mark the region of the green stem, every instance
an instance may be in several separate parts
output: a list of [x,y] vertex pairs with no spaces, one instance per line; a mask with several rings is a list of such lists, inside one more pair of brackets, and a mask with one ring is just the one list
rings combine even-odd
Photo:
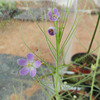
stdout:
[[90,100],[92,100],[93,89],[95,80],[96,73],[96,69],[94,72],[93,79],[92,83],[90,96]]
[[95,28],[94,33],[92,37],[92,39],[90,43],[89,48],[87,52],[88,53],[89,53],[94,39],[96,34],[99,23],[100,18],[100,14],[99,13],[97,23]]
[[52,76],[53,86],[55,89],[55,84],[54,75],[50,75]]
[[59,80],[58,68],[59,64],[58,66],[59,62],[59,54],[58,45],[57,47],[57,55],[56,68],[56,93],[57,97],[56,100],[59,100],[58,89],[58,78]]
[[[56,100],[59,100],[58,87],[59,89],[58,85],[59,73],[58,74],[59,61],[59,44],[60,46],[59,41],[59,34],[58,34],[56,34],[56,52],[57,56],[56,61],[56,81],[54,82],[56,82],[55,86],[56,92]],[[59,33],[58,32],[57,28],[58,30],[57,26],[57,22],[56,21],[55,25],[57,29],[56,29],[57,31],[57,33]]]
[[95,81],[95,78],[97,73],[96,73],[98,65],[99,65],[100,53],[100,48],[99,50],[97,58],[96,64],[95,68],[96,67],[94,71],[92,82],[91,90],[90,95],[90,100],[92,100],[93,89]]

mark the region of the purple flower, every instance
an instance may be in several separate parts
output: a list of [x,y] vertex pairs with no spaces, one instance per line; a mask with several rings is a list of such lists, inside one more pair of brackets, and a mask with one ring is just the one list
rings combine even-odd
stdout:
[[48,12],[49,18],[52,22],[54,19],[54,21],[58,20],[59,16],[59,13],[57,8],[53,8],[53,12],[51,11]]
[[56,29],[53,27],[49,27],[48,32],[51,36],[55,35],[56,33]]
[[39,68],[41,66],[41,62],[37,60],[38,61],[34,61],[34,58],[33,54],[29,53],[27,55],[27,59],[23,59],[23,58],[17,60],[17,64],[21,66],[25,66],[19,71],[19,74],[23,76],[28,74],[29,72],[30,74],[30,76],[34,77],[35,76],[37,71],[36,68]]

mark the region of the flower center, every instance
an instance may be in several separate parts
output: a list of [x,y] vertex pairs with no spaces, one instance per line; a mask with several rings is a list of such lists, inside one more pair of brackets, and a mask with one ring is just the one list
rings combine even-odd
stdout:
[[53,13],[53,18],[57,18],[58,17],[54,14]]
[[50,33],[54,32],[53,29],[50,29]]
[[31,67],[30,63],[26,66]]

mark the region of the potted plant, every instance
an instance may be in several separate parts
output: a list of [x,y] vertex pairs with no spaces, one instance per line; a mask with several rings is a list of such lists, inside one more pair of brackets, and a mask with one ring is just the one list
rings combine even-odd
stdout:
[[91,54],[90,51],[92,44],[96,34],[96,30],[97,31],[100,19],[100,14],[99,12],[98,17],[97,24],[96,24],[93,36],[92,37],[88,50],[85,54],[85,52],[83,53],[78,53],[72,56],[71,60],[73,64],[72,65],[72,71],[76,73],[80,73],[78,72],[85,73],[89,73],[92,71],[90,70],[91,64],[95,64],[96,62],[96,58],[98,57],[94,54]]
[[[74,63],[72,64],[72,70],[73,72],[78,73],[81,72],[81,73],[90,73],[91,71],[90,67],[91,67],[91,64],[95,64],[96,63],[96,58],[98,57],[95,55],[94,54],[90,54],[88,56],[86,56],[86,53],[78,53],[72,56],[71,60]],[[76,60],[82,57],[83,57],[80,61],[75,61]],[[84,57],[85,56],[85,57]],[[75,61],[75,62],[74,61]]]

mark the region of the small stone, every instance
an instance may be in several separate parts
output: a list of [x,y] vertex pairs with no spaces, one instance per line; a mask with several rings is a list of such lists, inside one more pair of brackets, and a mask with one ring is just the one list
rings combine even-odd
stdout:
[[72,97],[76,99],[78,97],[75,95]]
[[7,67],[7,64],[2,64],[2,66],[1,67],[3,72],[5,72],[9,70],[10,69],[8,65]]
[[65,81],[64,84],[65,86],[67,83],[67,81]]
[[3,86],[3,90],[6,90],[5,86],[4,88]]
[[95,70],[96,68],[96,66],[92,64],[91,67],[92,70]]

